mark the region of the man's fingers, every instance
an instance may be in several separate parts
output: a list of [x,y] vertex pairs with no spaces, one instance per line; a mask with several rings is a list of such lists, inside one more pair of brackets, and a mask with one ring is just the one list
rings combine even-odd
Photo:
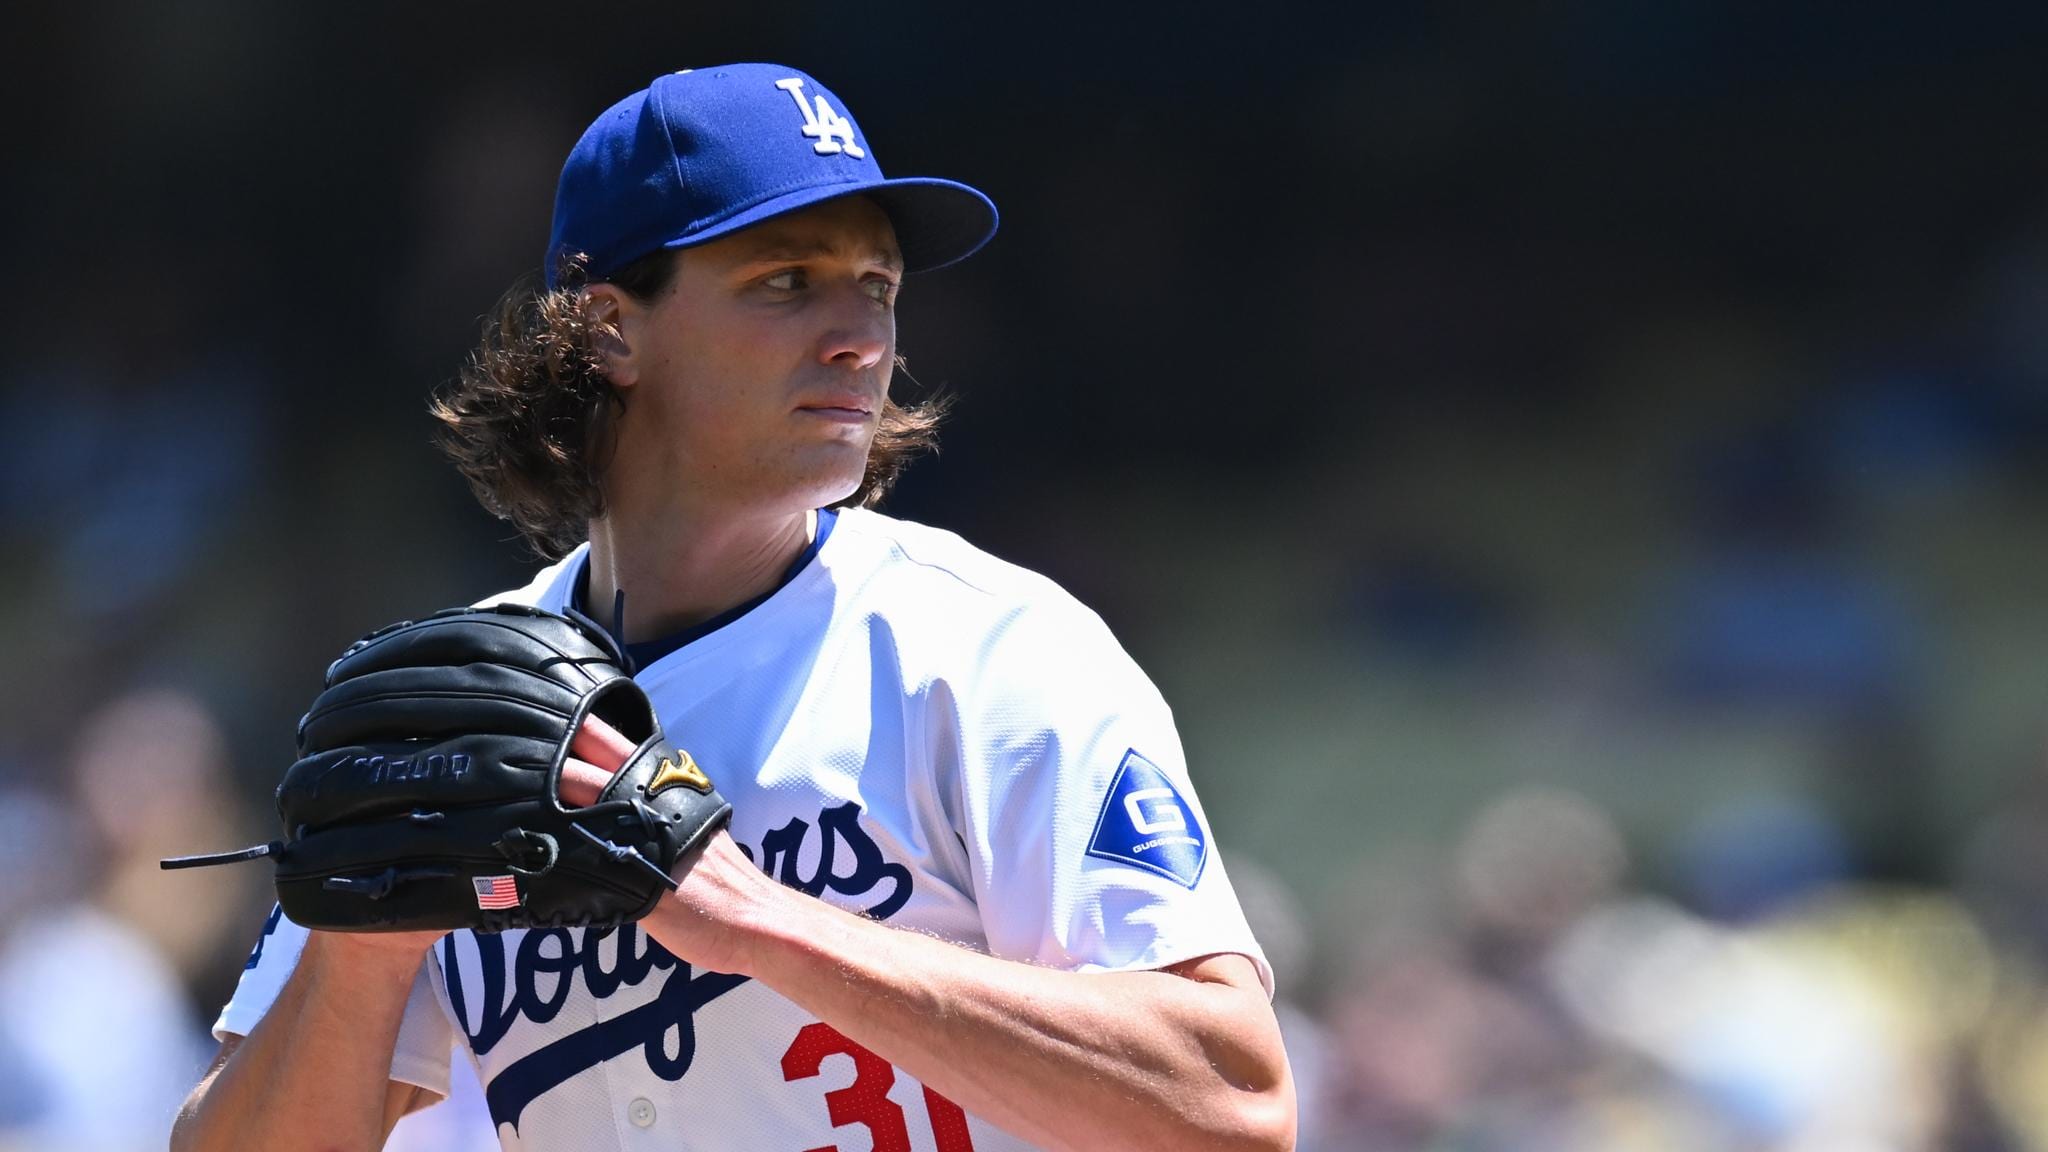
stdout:
[[564,764],[559,785],[559,790],[562,801],[569,806],[587,806],[595,803],[614,773],[577,758],[567,758]]
[[614,772],[628,760],[635,749],[634,743],[614,728],[594,715],[587,715],[572,738],[571,751],[574,756],[609,773]]

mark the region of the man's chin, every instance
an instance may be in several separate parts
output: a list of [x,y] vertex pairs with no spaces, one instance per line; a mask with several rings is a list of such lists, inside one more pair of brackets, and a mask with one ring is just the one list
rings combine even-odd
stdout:
[[859,491],[865,472],[865,459],[857,472],[842,468],[791,485],[791,505],[805,510],[834,506],[845,502]]

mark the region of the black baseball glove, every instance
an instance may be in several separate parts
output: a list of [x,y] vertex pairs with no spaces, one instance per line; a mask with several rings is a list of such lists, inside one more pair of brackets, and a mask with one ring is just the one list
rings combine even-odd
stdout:
[[[454,610],[380,629],[350,647],[327,671],[324,688],[298,726],[298,757],[276,791],[285,839],[239,852],[164,861],[164,867],[189,867],[271,856],[281,910],[296,924],[330,931],[499,930],[525,926],[613,925],[645,916],[674,884],[670,877],[727,821],[731,810],[694,762],[664,737],[647,696],[626,674],[627,661],[605,633],[590,622],[522,606]],[[637,747],[593,805],[566,805],[559,786],[576,729],[592,714],[621,732]]]

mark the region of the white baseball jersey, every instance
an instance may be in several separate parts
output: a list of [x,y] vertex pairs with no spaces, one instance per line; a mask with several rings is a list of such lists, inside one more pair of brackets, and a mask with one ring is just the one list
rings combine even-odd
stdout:
[[[761,604],[638,671],[670,738],[702,764],[734,807],[732,834],[763,870],[832,904],[1000,957],[1074,971],[1146,970],[1221,951],[1250,956],[1271,993],[1271,973],[1245,922],[1190,784],[1169,708],[1098,618],[1047,579],[988,556],[950,533],[859,510],[845,510],[811,561]],[[446,1094],[451,1038],[467,1041],[504,1149],[933,1152],[1027,1148],[848,1040],[779,994],[745,978],[690,968],[632,926],[614,931],[567,929],[451,934],[433,949],[414,988],[392,1063],[392,1078]],[[214,1031],[247,1035],[278,993],[298,954],[305,932],[273,915]],[[503,600],[562,609],[586,561],[582,548]]]

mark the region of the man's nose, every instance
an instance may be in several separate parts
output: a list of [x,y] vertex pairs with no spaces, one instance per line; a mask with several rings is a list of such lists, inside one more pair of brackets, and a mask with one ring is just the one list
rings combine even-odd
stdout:
[[881,305],[861,287],[857,285],[834,302],[833,323],[821,341],[819,358],[824,363],[862,370],[874,367],[888,357],[894,334],[894,313]]

